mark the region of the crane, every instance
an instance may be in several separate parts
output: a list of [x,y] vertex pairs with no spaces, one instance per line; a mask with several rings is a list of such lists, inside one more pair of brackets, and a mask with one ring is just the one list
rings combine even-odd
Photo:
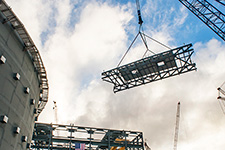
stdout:
[[141,17],[140,5],[139,0],[136,0],[137,12],[139,21],[138,24],[142,25],[143,21]]
[[177,107],[176,119],[175,130],[174,141],[174,145],[173,149],[176,150],[177,150],[178,136],[179,131],[179,127],[180,113],[180,102],[178,102]]
[[225,6],[225,0],[214,0],[221,4]]
[[[191,60],[191,56],[194,52],[194,49],[191,48],[192,44],[183,45],[183,46],[172,49],[164,44],[145,34],[142,25],[143,21],[141,16],[141,12],[139,0],[136,0],[137,9],[138,17],[139,30],[133,41],[131,43],[124,55],[123,55],[116,68],[105,71],[102,72],[102,80],[114,84],[113,91],[114,93],[125,90],[152,82],[160,80],[187,72],[196,70],[196,64]],[[142,59],[140,59],[131,63],[121,66],[120,66],[125,57],[135,42],[139,35],[146,49]],[[147,43],[147,39],[149,39],[164,47],[169,50],[157,54],[150,50]],[[146,56],[147,52],[149,52],[154,55]]]
[[[56,101],[53,101],[54,105],[53,109],[55,113],[55,119],[57,125],[58,123],[58,113]],[[57,129],[56,131],[56,135],[58,136],[59,135],[59,131]]]
[[55,113],[55,119],[57,125],[58,123],[58,119],[57,112],[58,114],[57,110],[57,106],[56,101],[53,101],[54,105],[53,109]]
[[151,150],[151,149],[148,144],[147,142],[147,138],[144,143],[145,149],[146,150]]
[[[185,6],[195,15],[203,22],[212,30],[223,40],[225,41],[225,15],[219,10],[206,0],[178,0]],[[225,6],[225,5],[224,1],[220,0],[216,0],[216,2],[217,2]]]
[[225,87],[223,87],[225,83],[225,81],[218,89],[217,87],[218,93],[218,97],[217,98],[219,101],[220,106],[224,114],[225,114],[225,92],[223,88]]

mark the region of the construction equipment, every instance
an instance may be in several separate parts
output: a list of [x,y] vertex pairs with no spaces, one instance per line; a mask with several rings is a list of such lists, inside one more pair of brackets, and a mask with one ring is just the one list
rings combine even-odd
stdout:
[[217,2],[225,6],[225,0],[214,0]]
[[145,145],[145,150],[151,150],[151,149],[148,144],[146,139],[145,138],[144,147]]
[[55,113],[55,119],[57,125],[58,123],[58,114],[57,110],[58,112],[57,107],[56,101],[53,101],[54,105],[53,109]]
[[[218,9],[206,0],[178,0],[185,6],[195,15],[203,22],[212,30],[223,40],[225,41],[225,15]],[[218,89],[217,87],[218,92],[218,96],[217,98],[219,101],[220,106],[224,114],[225,114],[225,92],[222,88],[222,86],[225,84],[223,83]],[[225,6],[225,1],[223,0],[214,0],[217,2],[224,6]],[[221,96],[222,95],[224,96]]]
[[[98,150],[108,150],[112,149],[129,150],[144,150],[144,146],[143,133],[139,131],[123,130],[111,129],[103,128],[99,128],[83,126],[76,126],[73,124],[68,125],[64,124],[35,123],[33,137],[31,144],[31,148],[36,149],[47,150],[77,150],[76,148],[78,143],[85,145],[85,149]],[[53,134],[59,129],[59,135]]]
[[[225,41],[225,15],[218,9],[206,0],[178,0],[185,6],[195,15],[212,30],[222,39]],[[216,1],[224,6],[225,6],[225,5],[224,1],[220,0],[216,0]]]
[[178,102],[177,107],[176,119],[175,130],[174,141],[174,145],[173,149],[176,150],[177,150],[178,138],[179,128],[180,114],[180,102]]
[[[102,72],[102,80],[110,83],[114,84],[113,92],[115,93],[124,90],[128,89],[149,83],[155,81],[164,79],[173,76],[182,74],[190,71],[197,70],[195,63],[192,63],[191,57],[194,52],[192,48],[192,44],[188,44],[177,48],[172,49],[169,47],[147,35],[143,31],[142,25],[143,21],[141,15],[140,5],[139,0],[136,0],[138,18],[139,30],[137,34],[120,61],[116,68],[106,71]],[[120,65],[138,37],[139,35],[146,49],[142,59],[130,63],[126,65],[120,66]],[[147,43],[147,38],[166,48],[170,50],[168,50],[157,54],[150,50]],[[153,54],[152,56],[146,57],[147,51]]]
[[[112,146],[110,150],[125,150],[125,146],[121,147],[113,146],[113,148]],[[125,139],[122,139],[118,138],[114,140],[116,141],[114,142],[119,143],[124,143]],[[127,143],[129,143],[128,139],[127,141],[126,139]]]
[[218,89],[217,87],[218,93],[218,97],[216,98],[220,101],[219,102],[221,109],[225,115],[225,90],[222,89],[225,87],[223,87],[225,83],[225,81]]
[[197,69],[195,63],[192,62],[191,57],[194,52],[194,51],[191,44],[190,44],[158,54],[148,57],[139,60],[110,70],[102,73],[103,78],[102,76],[103,81],[106,81],[114,84],[114,86],[113,90],[115,93],[124,90],[139,86],[145,84],[155,81],[161,80],[170,77],[192,71]]
[[[57,125],[58,123],[58,110],[57,106],[56,101],[53,101],[54,105],[53,109],[55,114],[55,121]],[[59,135],[59,130],[56,131],[56,136]]]

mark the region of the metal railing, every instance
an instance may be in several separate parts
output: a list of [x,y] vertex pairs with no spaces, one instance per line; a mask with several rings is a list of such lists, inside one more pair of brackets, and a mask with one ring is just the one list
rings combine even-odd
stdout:
[[38,116],[44,108],[48,100],[48,92],[49,88],[48,83],[46,71],[42,60],[40,54],[38,50],[27,31],[22,23],[11,9],[4,0],[0,0],[0,10],[1,12],[5,17],[2,23],[10,23],[18,36],[20,39],[24,47],[24,50],[27,51],[33,62],[33,64],[37,73],[40,85],[39,87],[40,89],[40,97],[37,110],[38,110],[37,115]]

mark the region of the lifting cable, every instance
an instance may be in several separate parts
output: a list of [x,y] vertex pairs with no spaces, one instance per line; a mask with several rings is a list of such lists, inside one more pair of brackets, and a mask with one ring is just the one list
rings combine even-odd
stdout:
[[153,54],[157,54],[155,53],[151,50],[148,48],[147,39],[145,38],[148,38],[164,47],[165,47],[170,50],[171,50],[171,48],[162,43],[151,37],[145,34],[142,26],[143,21],[141,17],[140,5],[139,0],[136,0],[137,11],[138,17],[139,31],[137,35],[136,35],[134,39],[131,43],[124,55],[122,57],[117,66],[118,68],[122,62],[129,51],[133,45],[139,35],[140,35],[143,42],[146,48],[146,50],[142,58],[143,58],[147,55],[146,54],[148,51],[152,53]]

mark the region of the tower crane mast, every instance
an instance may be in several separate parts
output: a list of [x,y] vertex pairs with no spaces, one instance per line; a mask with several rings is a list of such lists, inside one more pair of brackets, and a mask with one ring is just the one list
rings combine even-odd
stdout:
[[176,121],[175,129],[174,142],[174,146],[173,150],[177,150],[178,137],[179,129],[180,114],[180,102],[178,102],[177,106]]
[[[185,6],[194,14],[203,22],[212,30],[221,38],[225,41],[225,15],[219,10],[206,0],[178,0]],[[225,3],[220,0],[215,0],[218,2],[223,5]]]
[[55,119],[57,125],[58,123],[58,110],[57,106],[56,101],[53,101],[54,105],[53,109],[55,113]]
[[[57,125],[58,123],[58,110],[57,106],[56,101],[53,101],[54,105],[53,109],[55,113],[55,119]],[[56,130],[56,134],[54,134],[58,136],[59,134],[59,130]]]

